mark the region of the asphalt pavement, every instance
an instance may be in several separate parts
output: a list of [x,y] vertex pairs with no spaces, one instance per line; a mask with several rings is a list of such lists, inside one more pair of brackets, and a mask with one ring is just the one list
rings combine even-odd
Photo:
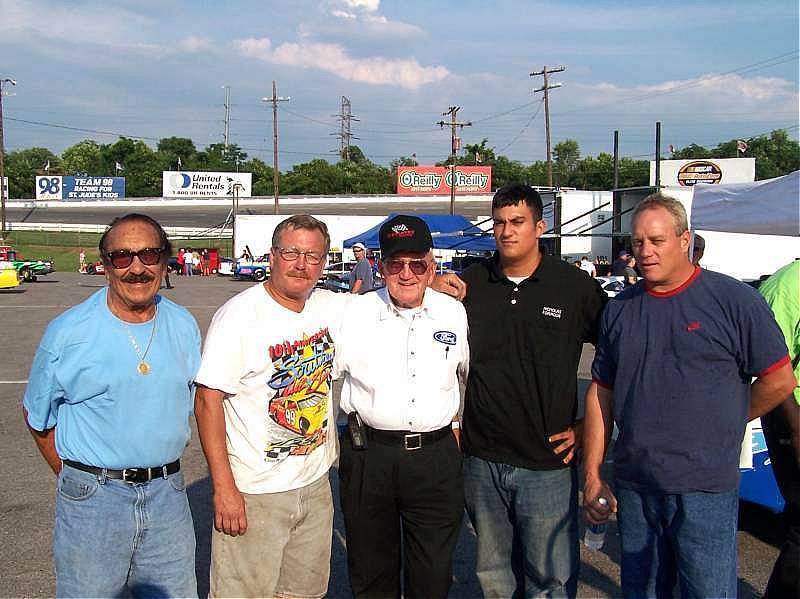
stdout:
[[[0,597],[50,597],[55,593],[51,550],[55,478],[39,455],[23,421],[20,405],[35,348],[48,322],[104,285],[104,277],[57,271],[11,292],[0,292],[0,328],[2,355],[0,362],[0,489]],[[780,523],[775,515],[752,506],[742,506],[738,539],[739,561],[739,597],[761,597],[778,551]],[[201,597],[207,592],[211,521],[211,497],[207,467],[195,432],[183,459],[197,538],[197,572]],[[161,293],[189,308],[205,332],[216,309],[226,300],[252,283],[230,280],[223,277],[177,277],[171,277],[175,288]],[[615,597],[620,595],[619,576],[619,545],[616,528],[612,522],[604,549],[598,553],[581,546],[580,597]],[[465,519],[454,560],[454,582],[450,597],[459,598],[480,597],[480,590],[475,574],[475,536]],[[351,596],[347,580],[344,527],[337,499],[328,597],[339,598]],[[579,372],[579,382],[586,384],[592,352],[587,345]],[[714,556],[708,556],[708,568],[714,568]],[[336,493],[336,473],[334,468],[331,479]]]

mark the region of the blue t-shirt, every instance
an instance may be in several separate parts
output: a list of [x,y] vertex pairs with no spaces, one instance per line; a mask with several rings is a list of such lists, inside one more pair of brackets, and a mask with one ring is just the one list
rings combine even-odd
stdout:
[[349,288],[352,290],[357,280],[362,280],[362,285],[359,291],[359,294],[363,294],[373,289],[374,285],[373,274],[372,268],[369,262],[366,258],[363,258],[358,261],[349,274]]
[[28,412],[28,424],[38,431],[55,427],[56,448],[60,457],[89,465],[113,469],[152,466],[168,463],[180,457],[190,437],[189,419],[193,406],[193,381],[200,364],[200,334],[196,321],[186,309],[163,297],[157,295],[158,308],[155,334],[145,360],[153,371],[144,377],[136,370],[139,360],[128,333],[133,336],[141,351],[145,351],[152,332],[153,321],[138,324],[124,323],[112,314],[107,305],[107,287],[55,318],[48,326],[34,357],[23,403]]
[[771,371],[788,360],[785,342],[766,303],[753,288],[724,275],[698,268],[687,282],[677,289],[663,294],[646,290],[644,280],[617,295],[605,308],[592,372],[595,382],[613,390],[614,417],[620,433],[614,448],[615,478],[619,486],[664,493],[721,492],[734,490],[738,483],[738,459],[749,408],[751,378]]

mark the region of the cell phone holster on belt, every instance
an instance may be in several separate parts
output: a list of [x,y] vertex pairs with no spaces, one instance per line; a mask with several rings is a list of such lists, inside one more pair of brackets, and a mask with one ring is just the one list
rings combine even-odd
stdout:
[[348,427],[352,448],[355,450],[365,450],[367,446],[366,427],[358,413],[354,411],[348,414]]

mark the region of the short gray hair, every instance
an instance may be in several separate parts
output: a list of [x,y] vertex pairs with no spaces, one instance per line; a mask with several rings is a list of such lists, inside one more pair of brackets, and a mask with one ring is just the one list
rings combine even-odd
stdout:
[[304,230],[317,231],[324,237],[326,255],[330,248],[330,236],[326,224],[310,215],[304,214],[300,214],[289,217],[277,225],[274,231],[272,238],[272,247],[278,247],[280,238],[284,232],[290,229],[295,230],[299,229]]
[[683,204],[677,200],[660,192],[656,192],[648,196],[636,205],[632,213],[631,218],[632,223],[643,211],[658,208],[662,208],[668,211],[671,215],[673,219],[676,235],[681,236],[688,228],[688,218]]

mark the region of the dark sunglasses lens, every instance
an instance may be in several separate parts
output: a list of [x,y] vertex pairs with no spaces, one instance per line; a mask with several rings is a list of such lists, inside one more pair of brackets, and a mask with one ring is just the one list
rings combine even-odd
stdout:
[[133,259],[133,254],[127,251],[122,251],[112,252],[108,254],[111,263],[114,268],[118,269],[127,268],[132,263]]
[[[420,260],[408,261],[409,268],[413,274],[418,276],[424,274],[427,269],[427,263]],[[390,260],[387,264],[387,270],[391,275],[395,275],[401,272],[406,263],[399,260]]]
[[144,265],[151,266],[156,264],[159,262],[161,251],[160,249],[146,248],[139,251],[138,256],[140,260]]

